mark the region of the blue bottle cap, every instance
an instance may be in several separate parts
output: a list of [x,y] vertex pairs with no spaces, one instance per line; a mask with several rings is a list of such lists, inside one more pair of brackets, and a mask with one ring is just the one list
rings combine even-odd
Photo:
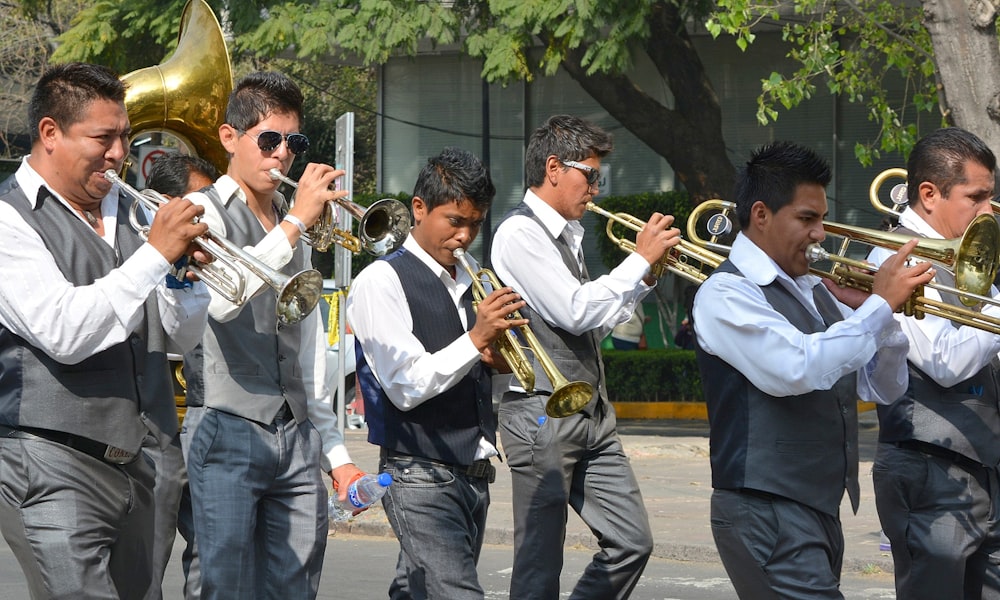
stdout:
[[388,487],[393,481],[391,474],[384,472],[379,474],[378,479],[378,483],[383,487]]

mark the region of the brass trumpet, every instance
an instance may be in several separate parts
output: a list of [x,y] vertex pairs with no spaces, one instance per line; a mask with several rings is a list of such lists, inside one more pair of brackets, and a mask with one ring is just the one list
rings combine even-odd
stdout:
[[[411,222],[408,208],[400,201],[390,198],[380,199],[367,208],[343,198],[326,203],[323,213],[316,223],[306,231],[304,240],[321,253],[327,251],[332,244],[337,244],[356,254],[362,249],[375,256],[382,256],[396,250],[403,242],[408,234]],[[334,203],[338,204],[359,221],[359,235],[337,228],[337,221],[334,209]],[[271,178],[297,189],[298,183],[280,172],[276,167],[269,170]]]
[[[210,287],[233,304],[240,305],[245,302],[246,280],[238,265],[243,266],[277,292],[277,319],[284,324],[295,324],[307,316],[315,307],[322,293],[322,275],[316,270],[306,269],[290,277],[272,268],[227,239],[209,230],[208,234],[192,240],[214,260],[206,265],[198,265],[191,261],[188,268]],[[112,168],[103,173],[107,180],[118,185],[119,189],[133,200],[128,216],[130,224],[144,241],[148,238],[149,226],[140,223],[137,211],[141,205],[155,215],[160,206],[170,202],[166,197],[151,189],[140,191],[123,181]]]
[[[655,264],[650,267],[651,274],[658,279],[666,269],[696,284],[701,283],[709,276],[703,272],[705,267],[716,269],[725,259],[714,252],[681,239],[681,243],[672,248]],[[647,222],[627,213],[613,213],[602,208],[592,202],[587,202],[586,209],[608,219],[606,230],[607,236],[623,250],[627,252],[636,252],[636,243],[613,234],[613,226],[617,223],[637,232],[642,230]]]
[[[907,170],[902,168],[891,168],[883,171],[873,179],[869,191],[869,198],[872,205],[878,212],[896,217],[900,215],[908,202],[907,189]],[[902,178],[905,183],[897,184],[891,188],[889,196],[892,206],[881,201],[879,194],[880,189],[885,181],[893,177]],[[994,214],[1000,215],[1000,201],[992,200],[991,207]]]
[[[987,295],[1000,267],[998,252],[1000,245],[1000,226],[992,215],[980,215],[969,225],[962,237],[942,240],[921,238],[912,254],[949,269],[955,274],[956,287],[947,286],[933,281],[925,286],[957,296],[965,308],[925,297],[922,288],[917,288],[902,308],[903,315],[919,318],[929,314],[993,333],[1000,333],[1000,319],[984,314],[972,308],[983,304],[1000,305],[998,301]],[[835,264],[830,272],[812,268],[810,272],[818,276],[830,279],[840,285],[868,292],[872,291],[873,275],[878,269],[866,262],[849,259],[846,254],[850,241],[858,241],[876,247],[897,250],[911,240],[912,236],[824,221],[823,225],[826,232],[844,238],[840,250],[836,253],[828,252],[818,244],[809,246],[806,256],[812,262],[827,260]],[[734,203],[720,200],[710,200],[697,205],[689,218],[693,221],[709,210],[731,211],[735,209]],[[697,235],[691,235],[695,245],[709,242]]]
[[[583,381],[570,382],[560,373],[531,330],[526,324],[517,328],[527,348],[533,351],[535,358],[554,387],[546,405],[546,415],[555,418],[566,417],[576,413],[589,403],[594,394],[592,385]],[[497,348],[526,392],[530,393],[534,391],[535,377],[533,367],[514,331],[508,329],[496,342]],[[453,250],[453,254],[472,279],[474,302],[476,306],[488,296],[484,282],[489,283],[494,290],[503,287],[492,270],[484,269],[474,271],[462,248]],[[514,311],[510,318],[519,319],[523,318],[518,311]]]

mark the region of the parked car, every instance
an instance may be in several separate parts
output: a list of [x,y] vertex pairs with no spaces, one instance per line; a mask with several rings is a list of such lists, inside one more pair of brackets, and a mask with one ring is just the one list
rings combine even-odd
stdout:
[[[343,340],[339,340],[333,344],[328,344],[326,357],[327,361],[327,384],[333,399],[334,412],[340,405],[340,399],[338,395],[340,355],[341,348],[345,348],[345,396],[347,400],[345,411],[345,426],[352,429],[357,429],[365,427],[363,403],[357,391],[356,382],[356,367],[354,335],[348,330]],[[325,279],[323,295],[320,301],[319,308],[325,332],[329,338],[330,327],[337,327],[336,315],[333,315],[333,320],[331,324],[331,308],[328,299],[337,289],[333,279]]]

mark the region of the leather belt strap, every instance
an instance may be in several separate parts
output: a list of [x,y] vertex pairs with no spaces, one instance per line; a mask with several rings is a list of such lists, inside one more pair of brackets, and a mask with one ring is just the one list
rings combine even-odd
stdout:
[[12,428],[5,425],[0,425],[0,437],[23,439],[39,438],[68,447],[86,454],[104,462],[120,465],[129,464],[137,458],[138,453],[132,453],[120,448],[95,441],[87,438],[64,432],[30,427]]

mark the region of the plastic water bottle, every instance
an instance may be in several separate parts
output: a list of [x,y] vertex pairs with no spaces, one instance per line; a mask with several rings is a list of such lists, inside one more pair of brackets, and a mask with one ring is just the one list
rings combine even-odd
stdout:
[[392,481],[392,476],[388,473],[377,474],[368,474],[356,476],[348,485],[347,500],[343,505],[339,502],[335,494],[331,494],[328,505],[328,515],[331,521],[344,522],[351,520],[354,511],[370,506],[384,495]]

